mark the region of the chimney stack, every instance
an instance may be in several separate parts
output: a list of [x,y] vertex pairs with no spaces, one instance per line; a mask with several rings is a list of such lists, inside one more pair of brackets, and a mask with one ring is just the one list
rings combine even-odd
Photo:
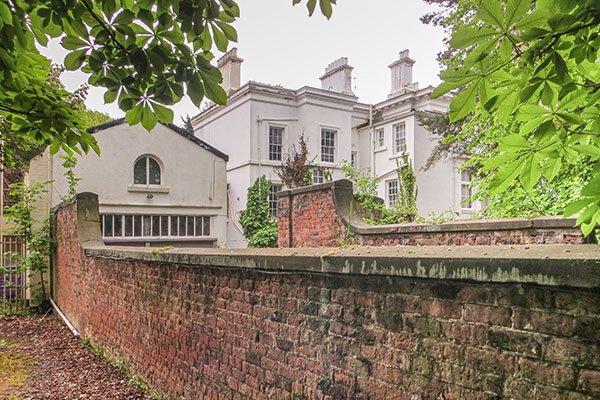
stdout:
[[225,54],[218,60],[217,65],[223,77],[223,82],[222,87],[228,94],[238,89],[241,85],[241,64],[244,60],[237,56],[237,48],[233,48]]
[[348,65],[348,58],[343,57],[329,64],[325,71],[324,75],[320,77],[322,89],[350,95],[355,95],[352,91],[352,73],[353,67]]
[[412,82],[412,68],[415,61],[409,57],[409,50],[405,49],[399,53],[399,59],[393,63],[389,65],[391,72],[391,92],[388,98],[391,98],[408,90],[414,89],[418,89],[418,84]]

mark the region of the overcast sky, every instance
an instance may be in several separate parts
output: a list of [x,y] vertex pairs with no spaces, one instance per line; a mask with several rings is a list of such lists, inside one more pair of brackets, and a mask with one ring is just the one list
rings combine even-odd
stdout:
[[[242,66],[242,83],[252,80],[296,89],[305,86],[321,87],[319,79],[328,63],[340,57],[348,57],[350,65],[354,67],[355,93],[363,103],[375,103],[385,99],[390,90],[390,73],[387,66],[397,59],[399,51],[409,48],[411,58],[416,60],[413,70],[413,78],[422,87],[439,84],[439,68],[435,59],[442,46],[443,33],[441,29],[423,25],[418,18],[433,8],[420,0],[338,0],[338,5],[334,7],[334,16],[328,21],[318,13],[309,19],[304,3],[291,7],[291,0],[238,0],[242,15],[235,25],[239,34],[238,55],[245,60]],[[114,104],[104,105],[102,97],[103,89],[91,88],[87,101],[88,108],[105,112],[114,117],[119,117],[123,115]],[[197,114],[199,110],[187,99],[174,107],[176,124],[180,123],[180,116]],[[81,72],[67,72],[62,77],[68,89],[73,90],[88,79]],[[56,63],[62,63],[65,52],[56,41],[41,51]]]

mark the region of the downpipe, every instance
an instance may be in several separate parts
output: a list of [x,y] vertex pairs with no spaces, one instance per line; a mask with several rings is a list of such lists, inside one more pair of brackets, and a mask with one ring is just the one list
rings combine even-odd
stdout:
[[80,338],[80,334],[70,321],[67,318],[52,298],[48,298],[55,312],[59,315],[62,320],[66,325],[71,332],[76,338]]

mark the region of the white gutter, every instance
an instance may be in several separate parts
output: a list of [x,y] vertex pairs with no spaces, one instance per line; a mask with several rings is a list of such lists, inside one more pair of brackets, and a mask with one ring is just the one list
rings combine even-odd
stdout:
[[376,172],[375,167],[376,169],[376,164],[375,157],[376,159],[375,149],[376,145],[375,141],[377,140],[375,136],[375,130],[373,120],[373,104],[369,104],[369,121],[371,141],[371,170],[370,174],[371,176],[375,176]]

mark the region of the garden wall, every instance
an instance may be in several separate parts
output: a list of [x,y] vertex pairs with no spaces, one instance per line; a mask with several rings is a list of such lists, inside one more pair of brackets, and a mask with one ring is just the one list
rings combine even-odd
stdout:
[[105,247],[101,241],[96,195],[81,194],[70,204],[56,210],[55,234],[58,245],[54,268],[54,299],[81,334],[125,360],[132,370],[155,388],[176,397],[192,399],[477,399],[552,399],[588,400],[600,398],[600,249],[592,245],[560,245],[366,248],[241,250],[189,249],[156,250],[136,248]]
[[526,218],[452,221],[441,224],[430,224],[422,223],[372,226],[361,220],[353,195],[352,184],[349,180],[339,180],[332,182],[283,191],[278,194],[278,217],[279,247],[317,247],[338,246],[342,244],[354,244],[378,246],[411,245],[503,245],[526,244],[579,244],[587,242],[580,230],[575,227],[576,218],[547,217],[530,219]]

